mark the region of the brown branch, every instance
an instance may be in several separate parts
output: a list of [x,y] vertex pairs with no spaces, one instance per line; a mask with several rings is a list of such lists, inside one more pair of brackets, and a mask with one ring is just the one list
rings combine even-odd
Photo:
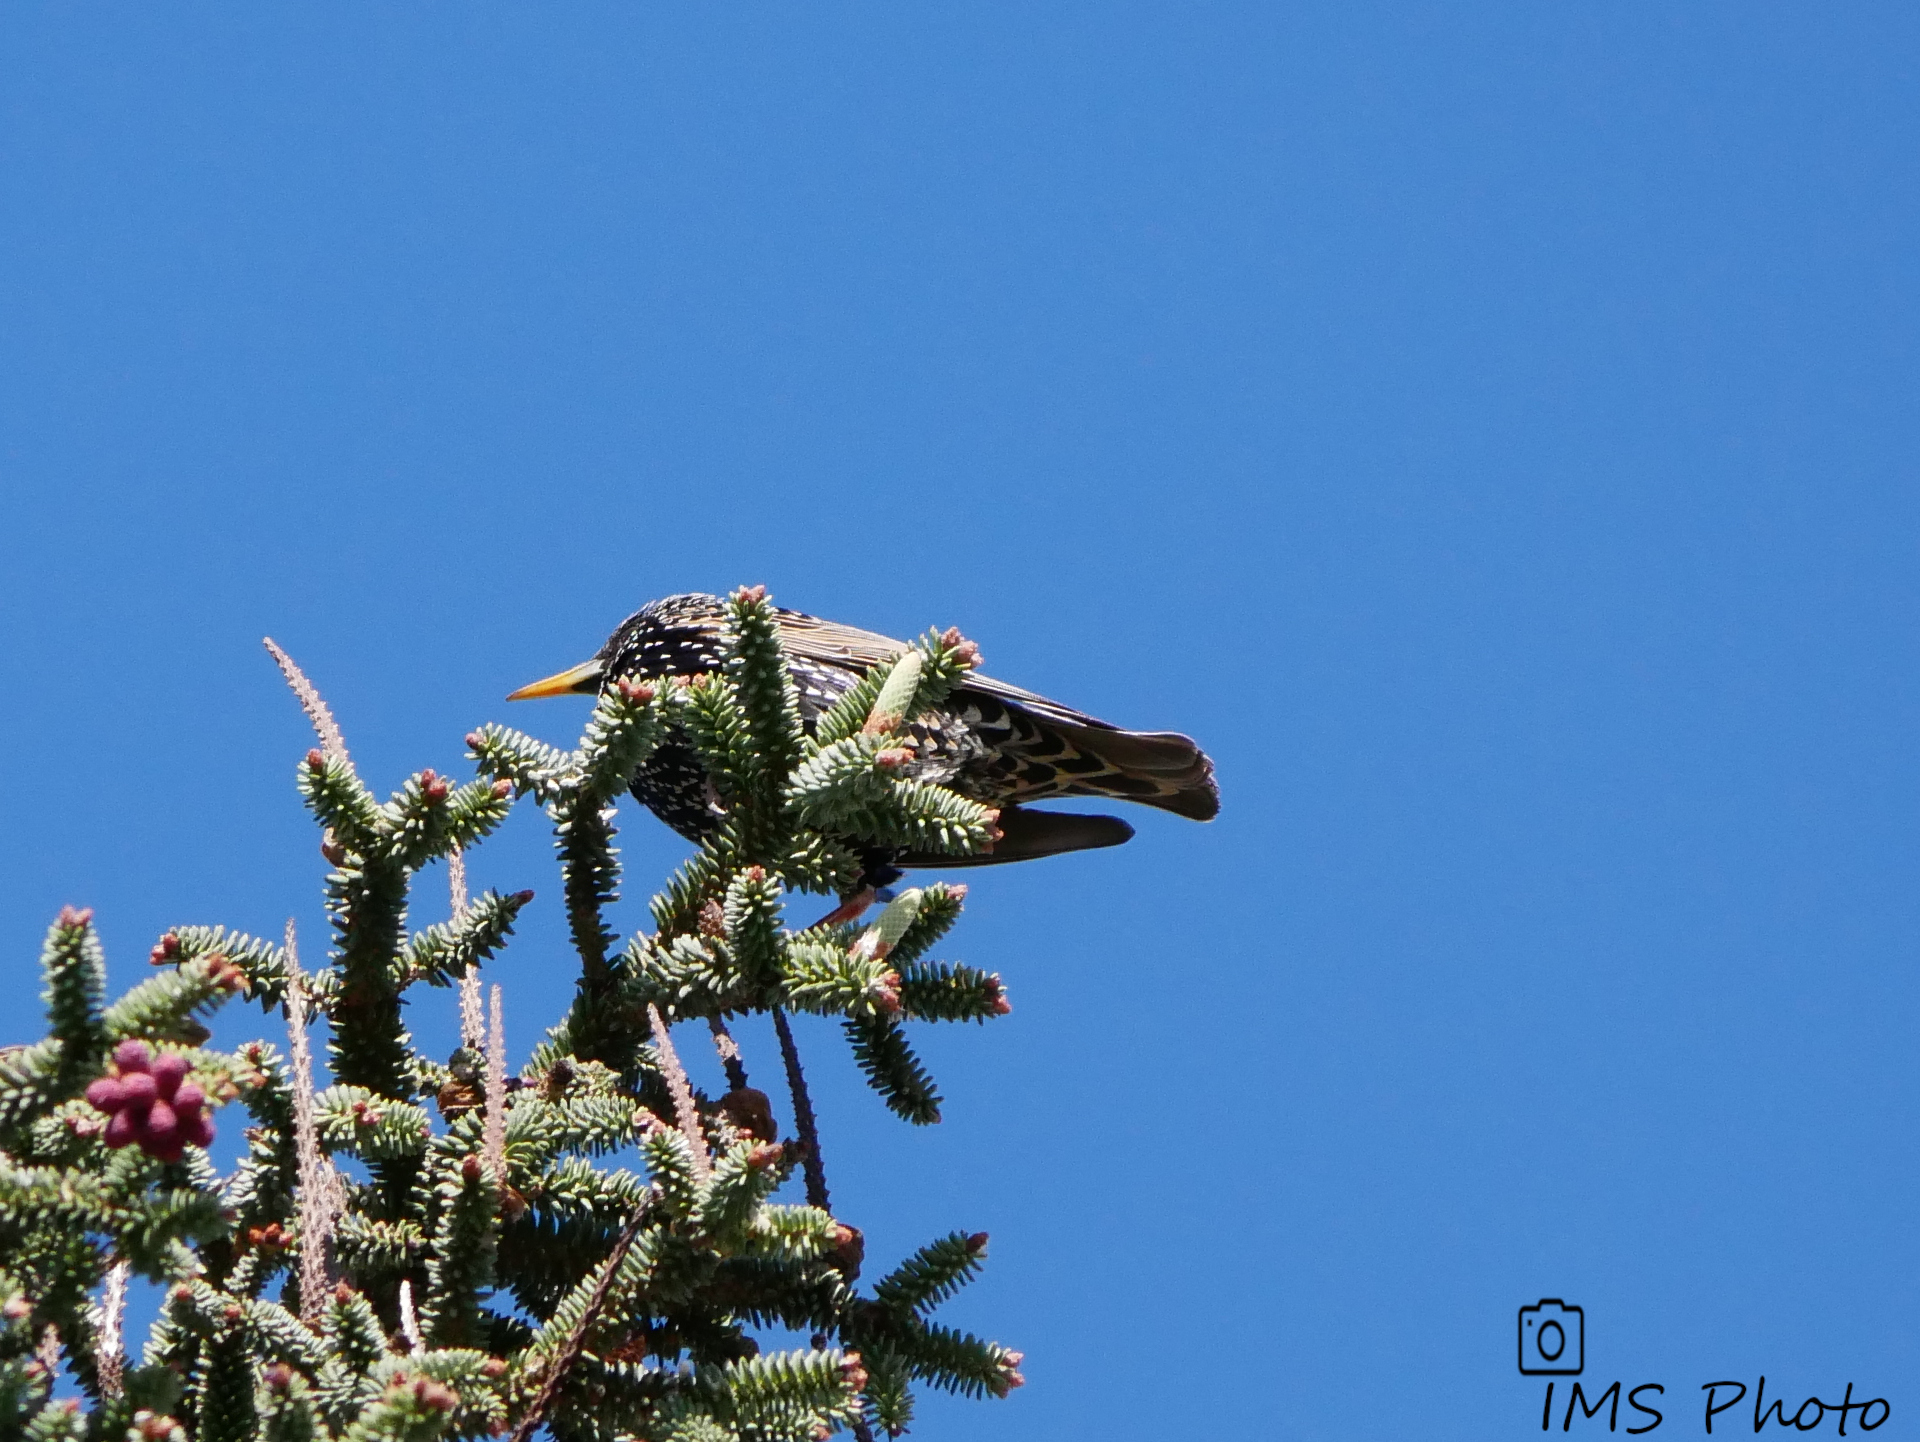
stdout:
[[737,1091],[746,1089],[749,1085],[740,1050],[720,1016],[714,1015],[709,1017],[709,1025],[731,1089]]
[[605,1305],[617,1275],[642,1226],[645,1213],[637,1211],[614,1244],[602,1274],[590,1295],[579,1320],[555,1354],[533,1403],[512,1433],[509,1442],[527,1442],[552,1405],[567,1374],[583,1349],[586,1337]]
[[658,1007],[650,1002],[648,1008],[654,1044],[665,1080],[675,1105],[677,1122],[691,1153],[692,1163],[697,1179],[703,1182],[711,1175],[711,1160],[688,1078],[679,1060]]
[[831,1214],[831,1210],[815,1118],[796,1046],[784,1012],[776,1007],[772,1012],[794,1106],[797,1133],[804,1147],[802,1160],[809,1204]]

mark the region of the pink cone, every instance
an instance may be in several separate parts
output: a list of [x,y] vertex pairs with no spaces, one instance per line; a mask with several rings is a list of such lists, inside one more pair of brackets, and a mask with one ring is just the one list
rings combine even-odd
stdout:
[[138,1108],[154,1101],[159,1095],[158,1083],[150,1073],[143,1071],[134,1071],[120,1077],[121,1106],[128,1108]]
[[175,1140],[179,1129],[179,1120],[172,1106],[164,1100],[156,1100],[148,1111],[146,1121],[142,1130],[142,1144],[151,1153],[158,1147],[170,1144]]
[[178,1053],[170,1052],[161,1055],[152,1063],[151,1070],[161,1097],[172,1097],[189,1069],[187,1059]]
[[87,1087],[85,1094],[87,1101],[99,1111],[110,1114],[119,1110],[125,1100],[122,1085],[118,1080],[110,1077],[101,1077]]
[[148,1069],[152,1058],[152,1053],[146,1042],[138,1040],[130,1040],[122,1043],[115,1049],[114,1060],[123,1072],[143,1072]]
[[107,1146],[115,1149],[124,1147],[135,1140],[136,1127],[130,1112],[123,1110],[115,1112],[105,1126],[103,1138]]

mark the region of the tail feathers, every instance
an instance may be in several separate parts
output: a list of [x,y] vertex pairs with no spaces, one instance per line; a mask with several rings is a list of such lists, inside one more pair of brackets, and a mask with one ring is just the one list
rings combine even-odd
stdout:
[[1003,834],[990,853],[967,856],[955,856],[932,853],[911,853],[897,857],[894,864],[907,868],[939,868],[1007,863],[1122,844],[1134,836],[1134,829],[1122,819],[1109,816],[1031,810],[1010,805],[1001,809],[999,827]]
[[1177,733],[1156,733],[1057,724],[1053,727],[1077,750],[1106,764],[1108,774],[1087,776],[1082,783],[1064,788],[1071,794],[1107,795],[1137,802],[1200,821],[1212,820],[1219,812],[1219,795],[1211,760],[1190,737]]

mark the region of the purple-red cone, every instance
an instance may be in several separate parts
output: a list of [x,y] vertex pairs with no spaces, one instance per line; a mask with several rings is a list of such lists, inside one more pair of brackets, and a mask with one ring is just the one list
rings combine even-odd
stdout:
[[187,1145],[206,1147],[213,1141],[214,1129],[202,1087],[185,1080],[189,1067],[185,1057],[172,1051],[156,1056],[146,1042],[124,1041],[114,1052],[111,1072],[90,1084],[85,1095],[90,1104],[108,1117],[102,1139],[113,1149],[136,1143],[149,1155],[165,1162],[178,1161]]

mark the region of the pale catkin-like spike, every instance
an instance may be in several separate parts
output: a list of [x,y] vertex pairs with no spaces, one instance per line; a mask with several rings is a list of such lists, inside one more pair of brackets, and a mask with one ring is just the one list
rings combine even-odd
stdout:
[[[476,967],[471,967],[460,977],[459,988],[462,1046],[474,1051],[481,1051],[485,1044],[481,984]],[[463,852],[456,850],[449,855],[448,866],[452,919],[456,924],[466,915],[469,902]]]
[[351,764],[342,733],[327,705],[317,689],[288,654],[269,636],[263,641],[300,703],[319,739],[326,754]]
[[130,1264],[122,1260],[112,1263],[106,1275],[103,1296],[96,1310],[96,1365],[101,1393],[106,1398],[118,1397],[123,1390],[124,1362],[123,1329]]
[[675,1104],[676,1120],[689,1147],[696,1176],[704,1183],[711,1175],[711,1161],[687,1075],[679,1060],[657,1005],[650,1003],[648,1009],[653,1039],[664,1077]]
[[287,1006],[296,1157],[298,1165],[296,1209],[300,1252],[300,1291],[303,1321],[317,1322],[323,1312],[330,1274],[329,1256],[334,1225],[344,1204],[340,1178],[320,1147],[316,1121],[312,1058],[307,1035],[307,981],[298,959],[294,920],[287,920],[284,943],[287,966]]
[[466,914],[469,902],[465,864],[463,851],[457,848],[448,855],[448,875],[450,894],[450,906],[452,919],[457,922]]
[[61,1340],[57,1327],[50,1322],[44,1329],[35,1353],[36,1359],[45,1370],[49,1377],[57,1377],[60,1370],[61,1360]]
[[504,1188],[507,1184],[505,1137],[507,1095],[506,1084],[506,1050],[504,1038],[502,991],[496,984],[490,992],[490,1025],[486,1043],[485,1115],[483,1133],[484,1162],[494,1178],[496,1187]]
[[462,975],[459,986],[459,1000],[462,1046],[475,1052],[484,1052],[486,1036],[483,1014],[482,987],[476,968],[471,968]]
[[418,1353],[425,1349],[424,1339],[417,1317],[410,1280],[402,1279],[399,1286],[398,1305],[401,1332],[411,1352]]

